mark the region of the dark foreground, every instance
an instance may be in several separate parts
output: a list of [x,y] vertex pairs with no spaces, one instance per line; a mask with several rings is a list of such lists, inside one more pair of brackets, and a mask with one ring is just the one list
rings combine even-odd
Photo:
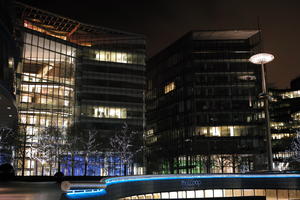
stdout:
[[59,184],[55,182],[23,182],[19,181],[17,182],[13,181],[15,182],[6,182],[0,183],[0,200],[59,200],[61,196],[62,193],[60,188],[60,184]]

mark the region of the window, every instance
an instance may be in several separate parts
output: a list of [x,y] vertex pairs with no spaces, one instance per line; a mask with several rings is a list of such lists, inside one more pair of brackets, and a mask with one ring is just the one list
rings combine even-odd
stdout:
[[212,126],[210,127],[196,127],[195,134],[195,135],[212,136],[223,137],[227,137],[242,136],[247,135],[252,131],[249,129],[253,128],[249,126]]
[[101,61],[111,62],[122,63],[139,64],[144,65],[145,63],[145,59],[144,55],[140,54],[132,54],[125,52],[116,52],[106,51],[100,50],[102,51],[96,51],[95,58],[96,60]]
[[123,119],[127,118],[127,113],[126,108],[122,108],[104,107],[94,107],[94,115],[92,116],[99,118],[116,118]]
[[176,83],[172,82],[168,84],[164,87],[164,93],[166,94],[174,90],[175,88],[175,84]]
[[22,95],[21,98],[21,102],[27,103],[32,102],[32,97],[31,97],[27,95]]

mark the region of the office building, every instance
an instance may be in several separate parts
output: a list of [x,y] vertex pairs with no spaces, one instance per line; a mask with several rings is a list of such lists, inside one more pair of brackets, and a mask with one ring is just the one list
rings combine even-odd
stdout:
[[[25,153],[19,156],[17,174],[32,175],[53,175],[60,167],[45,160],[41,161],[38,157],[41,153],[35,148],[42,144],[43,138],[43,130],[47,127],[57,127],[61,129],[63,136],[67,134],[67,129],[74,126],[76,130],[97,130],[96,140],[101,147],[98,152],[108,149],[109,139],[115,132],[119,131],[125,122],[131,129],[142,134],[144,123],[143,92],[145,81],[144,75],[145,67],[145,37],[141,35],[83,23],[23,4],[16,2],[15,9],[17,20],[15,29],[19,36],[17,40],[21,47],[21,60],[16,70],[16,99],[19,115],[19,127],[23,132],[26,146]],[[105,158],[99,153],[90,159],[87,175],[118,175],[122,174],[118,161],[114,161],[115,157]],[[84,166],[84,157],[77,156],[75,171],[72,175],[83,175]],[[72,174],[65,163],[63,171],[67,176]]]
[[263,100],[258,98],[261,91],[261,71],[260,67],[249,62],[249,58],[260,51],[260,30],[222,30],[220,31],[193,31],[187,34],[150,59],[146,71],[147,82],[146,91],[146,126],[145,139],[148,150],[146,158],[147,164],[147,173],[227,173],[242,172],[265,168],[265,155],[266,149],[264,145],[265,132],[264,128],[265,120],[263,108]]
[[270,89],[269,93],[271,98],[270,110],[271,124],[272,139],[273,159],[276,168],[280,170],[295,169],[294,163],[291,158],[296,154],[291,148],[291,144],[294,138],[299,134],[300,128],[300,88],[299,83],[300,79],[299,77],[291,81],[291,87],[288,89]]

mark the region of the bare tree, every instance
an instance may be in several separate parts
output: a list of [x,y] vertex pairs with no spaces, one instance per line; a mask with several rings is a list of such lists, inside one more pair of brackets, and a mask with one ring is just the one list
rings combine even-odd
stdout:
[[245,164],[245,162],[243,162],[242,155],[236,154],[232,154],[232,165],[233,173],[235,173],[239,172],[244,173],[249,171],[249,169],[248,165]]
[[293,153],[292,159],[297,162],[300,162],[300,132],[299,130],[295,133],[297,133],[295,137],[293,139],[291,145],[291,150]]
[[298,130],[296,131],[296,135],[292,140],[292,141],[290,145],[290,149],[285,152],[291,156],[289,157],[284,159],[284,167],[282,168],[299,168],[300,162],[300,131]]
[[41,133],[41,135],[46,137],[47,141],[51,148],[49,153],[52,155],[53,155],[53,159],[57,166],[57,171],[60,172],[61,170],[61,161],[63,153],[65,148],[64,147],[66,138],[64,129],[54,126],[49,126],[51,127],[46,127]]
[[24,176],[25,172],[25,166],[26,160],[27,148],[29,148],[28,145],[28,141],[33,139],[34,137],[34,135],[31,135],[27,133],[26,126],[19,126],[18,129],[18,135],[20,138],[20,143],[17,153],[18,151],[18,155],[16,155],[20,158],[22,158],[20,164],[21,164],[21,168],[22,170],[21,175]]
[[84,157],[84,176],[86,176],[89,162],[89,157],[93,154],[95,154],[99,146],[100,146],[99,141],[97,141],[97,137],[98,131],[96,130],[86,130],[81,133],[80,142],[81,149],[83,153]]
[[20,146],[20,142],[18,133],[13,129],[12,128],[4,127],[0,127],[0,164],[1,162],[1,157],[4,159],[3,162],[11,162],[13,158],[13,153],[15,153],[17,148]]
[[31,147],[31,153],[30,157],[40,163],[42,167],[42,175],[44,175],[44,168],[47,163],[49,166],[50,175],[52,175],[52,173],[53,167],[57,166],[57,171],[60,171],[61,161],[64,149],[65,137],[61,128],[50,126],[42,130],[37,138],[37,142],[33,143]]
[[77,153],[78,155],[79,149],[80,137],[76,135],[74,135],[70,133],[68,133],[66,138],[65,148],[65,152],[66,162],[67,166],[70,160],[71,166],[71,175],[74,176],[75,166],[75,157]]
[[214,158],[214,167],[218,168],[221,172],[222,173],[224,173],[225,168],[230,167],[232,167],[232,159],[231,155],[225,155],[221,154],[223,155],[215,155]]
[[201,161],[202,161],[204,166],[206,170],[206,173],[211,173],[211,169],[213,165],[213,162],[212,157],[209,153],[208,155],[205,155],[201,156]]
[[129,129],[127,123],[124,123],[124,124],[121,131],[110,138],[110,145],[112,149],[112,152],[116,153],[119,156],[124,167],[124,174],[126,177],[127,173],[127,165],[132,162],[133,157],[139,152],[142,150],[142,147],[134,143],[137,139],[138,134],[137,132],[129,131]]
[[[46,164],[48,164],[51,166],[53,162],[53,158],[52,149],[53,149],[52,144],[50,144],[47,140],[48,138],[44,136],[45,137],[41,137],[38,139],[38,143],[31,147],[31,151],[30,158],[37,161],[41,164],[42,168],[42,176],[44,176],[44,169]],[[50,175],[51,173],[51,168],[50,170]]]

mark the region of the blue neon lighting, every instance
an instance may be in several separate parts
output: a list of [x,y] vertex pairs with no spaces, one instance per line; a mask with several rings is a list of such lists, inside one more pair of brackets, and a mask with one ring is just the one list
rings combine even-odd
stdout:
[[98,189],[96,190],[81,191],[83,190],[79,191],[81,192],[76,192],[76,190],[75,190],[72,192],[68,192],[66,195],[67,198],[72,199],[90,198],[94,197],[101,196],[105,195],[107,193],[105,189]]
[[275,174],[255,175],[243,175],[237,174],[239,175],[176,175],[178,176],[170,175],[166,175],[154,176],[148,175],[150,176],[139,176],[133,177],[135,176],[127,177],[109,178],[104,180],[107,186],[109,185],[128,182],[143,181],[164,180],[174,180],[179,179],[177,180],[188,179],[208,179],[237,178],[242,178],[240,179],[247,178],[300,178],[300,175],[290,174],[284,174],[286,175],[279,174],[273,175]]

